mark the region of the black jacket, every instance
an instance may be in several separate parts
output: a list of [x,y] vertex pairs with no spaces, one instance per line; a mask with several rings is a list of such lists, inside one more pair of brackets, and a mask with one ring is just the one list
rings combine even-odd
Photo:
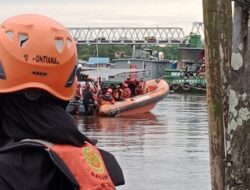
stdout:
[[[29,100],[24,96],[20,94],[7,94],[5,95],[1,95],[0,108],[0,144],[2,148],[9,146],[24,139],[41,139],[60,144],[69,144],[77,146],[81,145],[86,141],[91,141],[79,131],[73,118],[64,110],[65,103],[51,97],[43,97],[34,101]],[[0,190],[69,190],[73,189],[71,182],[67,179],[65,175],[59,171],[55,164],[53,164],[47,152],[41,149],[31,148],[21,148],[6,152],[7,151],[0,151]]]

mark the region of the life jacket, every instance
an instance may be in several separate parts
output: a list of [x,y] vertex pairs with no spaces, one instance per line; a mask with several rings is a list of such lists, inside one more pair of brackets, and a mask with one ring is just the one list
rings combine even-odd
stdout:
[[[32,140],[28,139],[1,150],[0,153],[13,150],[17,148],[28,147],[34,147],[41,148],[48,151],[49,155],[51,159],[55,164],[69,179],[79,190],[114,190],[115,186],[109,174],[104,161],[98,149],[94,146],[89,143],[85,143],[80,147],[69,145],[64,145],[54,144],[46,141],[40,140]],[[122,184],[123,182],[119,183]]]
[[101,96],[100,101],[100,105],[109,104],[107,105],[112,104],[115,102],[115,101],[111,94],[109,93],[105,93],[105,94]]
[[118,88],[114,90],[114,95],[113,95],[115,99],[116,100],[120,100],[123,94],[123,90],[119,88]]
[[98,150],[94,146],[89,143],[85,143],[82,147],[78,147],[69,145],[54,145],[48,148],[58,155],[63,161],[67,166],[77,180],[81,190],[114,190],[115,187],[108,173],[103,160]]
[[142,86],[137,86],[135,90],[136,90],[136,94],[138,95],[142,95],[143,94],[143,90]]
[[126,86],[123,90],[123,97],[125,98],[129,98],[131,95],[131,90],[127,87]]

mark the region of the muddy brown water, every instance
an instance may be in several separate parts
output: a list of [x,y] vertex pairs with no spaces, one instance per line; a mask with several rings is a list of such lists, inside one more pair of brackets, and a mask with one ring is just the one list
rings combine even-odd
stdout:
[[206,97],[203,95],[187,95],[169,94],[166,98],[159,102],[151,112],[143,115],[135,115],[131,117],[115,117],[111,118],[103,117],[87,117],[75,116],[79,128],[83,133],[92,138],[97,138],[98,142],[97,146],[111,152],[117,159],[123,170],[126,183],[125,185],[117,187],[117,190],[211,190],[210,184],[208,142],[208,134],[207,111]]

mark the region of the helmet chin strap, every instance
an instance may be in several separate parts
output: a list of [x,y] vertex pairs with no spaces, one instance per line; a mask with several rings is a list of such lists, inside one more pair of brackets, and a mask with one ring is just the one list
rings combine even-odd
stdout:
[[41,90],[35,89],[26,89],[24,93],[26,98],[32,101],[34,101],[40,98],[42,94]]

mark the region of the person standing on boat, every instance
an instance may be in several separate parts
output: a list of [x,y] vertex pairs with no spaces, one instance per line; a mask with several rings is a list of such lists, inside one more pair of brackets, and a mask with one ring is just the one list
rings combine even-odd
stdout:
[[198,76],[206,76],[205,63],[203,63],[200,67],[198,72]]
[[[2,23],[0,29],[0,148],[0,190],[77,190],[92,189],[95,185],[95,189],[115,189],[113,182],[110,178],[99,152],[93,145],[92,141],[78,130],[75,121],[71,115],[66,112],[65,108],[74,93],[76,87],[75,72],[75,65],[77,56],[76,51],[76,45],[73,39],[65,27],[53,20],[43,16],[32,14],[27,14],[13,17]],[[95,172],[94,167],[91,163],[93,155],[98,164],[95,168],[103,173]],[[82,161],[87,159],[89,163]]]
[[130,88],[129,88],[127,83],[124,83],[123,87],[124,85],[123,90],[123,98],[130,98],[131,96],[131,92]]
[[72,113],[79,115],[81,113],[79,112],[80,106],[80,101],[82,98],[82,89],[83,91],[82,87],[81,82],[80,83],[77,79],[77,83],[75,91],[74,96],[72,99],[73,102],[76,103],[76,106],[73,108]]
[[113,96],[116,101],[122,101],[124,99],[123,96],[123,91],[120,85],[117,85],[115,90],[113,92]]
[[128,86],[129,90],[130,88],[131,95],[129,96],[135,96],[136,94],[136,90],[135,92],[137,80],[131,75],[130,74],[126,81],[125,82]]
[[82,68],[82,64],[78,63],[77,65],[76,72],[76,76],[78,81],[81,81],[81,76],[82,78],[81,74]]
[[143,83],[145,83],[143,79],[140,79],[140,82],[139,80],[135,90],[136,91],[136,95],[142,95],[143,93],[145,84]]
[[92,104],[93,105],[95,100],[93,96],[92,90],[91,89],[89,85],[87,85],[85,89],[84,89],[82,93],[83,97],[83,98],[82,102],[85,110],[85,114],[88,115],[90,114],[89,109],[90,104]]

